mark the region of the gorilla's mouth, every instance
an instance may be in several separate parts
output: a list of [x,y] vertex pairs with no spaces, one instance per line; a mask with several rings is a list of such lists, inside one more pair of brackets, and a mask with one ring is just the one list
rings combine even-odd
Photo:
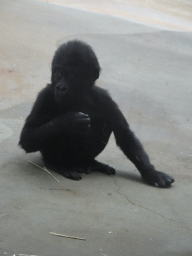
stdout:
[[58,102],[60,104],[69,104],[73,102],[73,96],[72,92],[68,89],[64,90],[66,91],[55,90],[54,95],[57,103]]

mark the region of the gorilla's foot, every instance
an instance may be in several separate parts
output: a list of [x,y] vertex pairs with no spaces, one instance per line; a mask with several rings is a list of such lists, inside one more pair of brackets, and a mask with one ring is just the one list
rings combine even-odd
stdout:
[[69,179],[76,180],[81,180],[82,179],[81,175],[77,172],[66,171],[66,170],[61,173],[64,177],[65,177]]
[[83,169],[77,166],[71,168],[67,168],[60,166],[54,166],[47,163],[46,162],[45,166],[50,169],[60,174],[66,178],[74,180],[81,180],[82,178],[80,174],[78,173],[82,173],[85,172]]
[[88,167],[86,171],[87,175],[88,174],[92,172],[100,172],[104,173],[108,175],[114,175],[116,172],[114,168],[109,166],[109,165],[104,164],[95,160],[93,160]]

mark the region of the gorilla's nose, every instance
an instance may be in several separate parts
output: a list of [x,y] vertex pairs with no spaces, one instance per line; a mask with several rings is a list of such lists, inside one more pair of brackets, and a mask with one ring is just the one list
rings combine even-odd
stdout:
[[56,85],[56,89],[61,92],[63,92],[67,91],[68,87],[66,83],[59,83]]

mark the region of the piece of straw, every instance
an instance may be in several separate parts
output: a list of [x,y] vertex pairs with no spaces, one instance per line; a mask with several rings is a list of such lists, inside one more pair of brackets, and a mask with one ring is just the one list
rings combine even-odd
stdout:
[[69,238],[74,239],[81,240],[85,240],[86,242],[86,239],[84,238],[76,237],[62,234],[55,233],[53,232],[49,232],[49,234],[57,236]]
[[0,215],[0,217],[7,215],[7,213]]
[[61,183],[52,175],[52,173],[48,171],[45,167],[43,168],[36,164],[30,161],[27,161],[34,165],[48,173],[57,183]]
[[39,255],[35,255],[23,254],[15,254],[12,256],[37,256]]

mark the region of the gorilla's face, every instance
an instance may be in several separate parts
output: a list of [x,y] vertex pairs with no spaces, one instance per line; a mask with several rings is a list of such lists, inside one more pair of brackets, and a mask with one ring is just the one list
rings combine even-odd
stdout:
[[54,93],[55,99],[58,104],[65,105],[74,104],[78,102],[82,97],[94,84],[95,80],[99,78],[100,67],[96,56],[91,48],[87,45],[81,42],[77,41],[72,41],[65,44],[61,45],[56,52],[53,59],[52,64],[52,84],[54,88]]
[[52,84],[54,88],[54,95],[56,102],[60,105],[64,105],[73,104],[76,97],[76,100],[78,96],[77,93],[79,91],[77,87],[79,86],[75,83],[74,76],[73,72],[68,70],[68,71],[64,69],[61,67],[56,66],[53,71],[52,74]]

